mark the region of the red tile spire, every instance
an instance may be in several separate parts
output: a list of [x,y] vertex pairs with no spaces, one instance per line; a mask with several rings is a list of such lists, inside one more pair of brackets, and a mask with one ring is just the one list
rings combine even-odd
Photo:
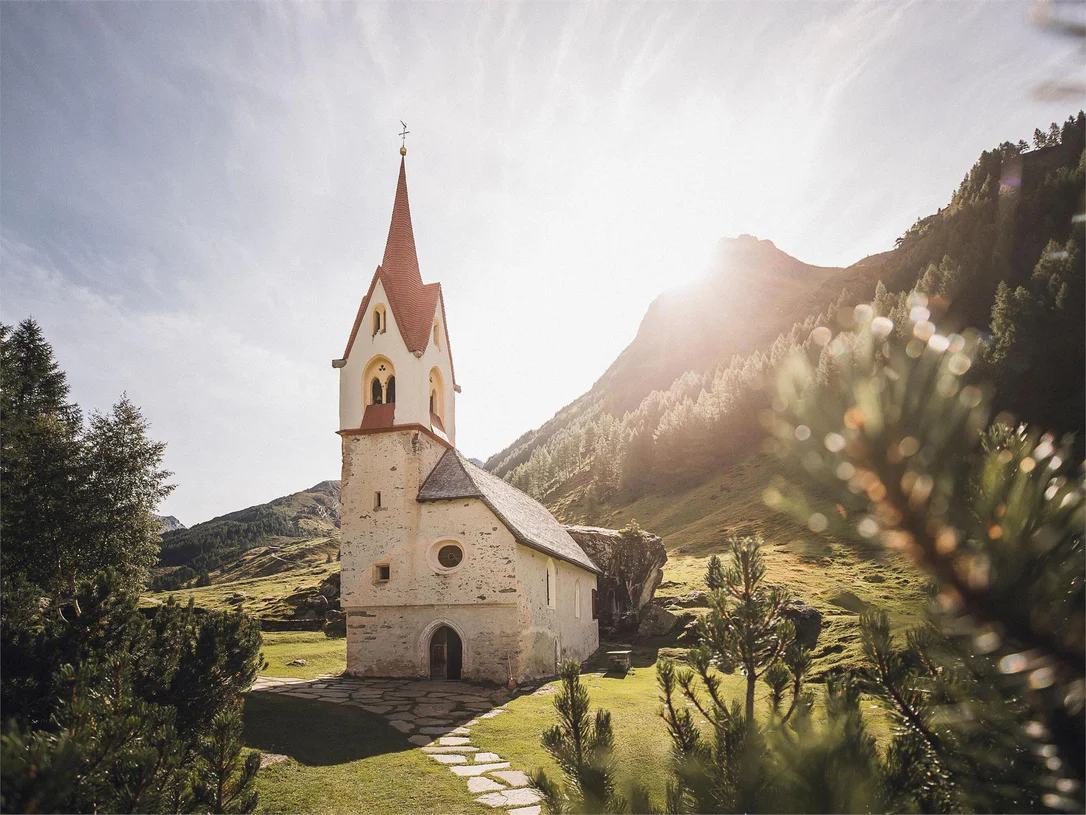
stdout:
[[[420,272],[410,213],[406,178],[405,161],[402,157],[392,215],[383,259],[376,271],[367,292],[360,305],[344,356],[348,357],[364,318],[377,281],[381,280],[387,294],[392,314],[408,350],[422,354],[426,350],[432,335],[431,329],[440,300],[441,288],[439,283],[423,284]],[[401,147],[401,157],[406,155],[406,150]]]
[[400,169],[390,226],[381,267],[385,276],[386,284],[399,289],[413,289],[423,286],[420,273],[410,214],[405,167],[405,158],[401,157]]

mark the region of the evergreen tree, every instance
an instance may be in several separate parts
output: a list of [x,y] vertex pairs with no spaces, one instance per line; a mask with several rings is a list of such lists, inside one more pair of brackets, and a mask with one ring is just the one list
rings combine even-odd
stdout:
[[830,534],[868,546],[874,541],[912,556],[935,584],[934,620],[946,643],[936,648],[915,638],[903,654],[896,653],[880,620],[865,622],[865,647],[875,666],[872,676],[913,738],[898,746],[900,762],[919,762],[929,774],[931,797],[914,797],[924,809],[1022,810],[1038,805],[1080,809],[1086,752],[1083,728],[1083,665],[1086,660],[1086,578],[1083,559],[1083,477],[1067,444],[1039,432],[997,424],[988,429],[988,396],[966,376],[972,367],[971,342],[960,335],[941,336],[920,309],[898,342],[888,321],[865,305],[855,309],[856,329],[848,341],[855,352],[840,361],[838,386],[818,387],[812,362],[798,354],[778,377],[775,434],[781,455],[802,464],[798,485],[776,484],[766,491],[767,502],[807,523],[817,515]]
[[709,590],[720,590],[724,588],[724,575],[722,563],[718,555],[714,554],[709,558],[707,567],[706,580],[706,585]]
[[[617,813],[627,811],[628,801],[616,792],[614,777],[615,767],[612,754],[614,739],[609,711],[599,710],[591,717],[589,693],[580,680],[580,665],[575,661],[567,661],[560,666],[559,673],[562,684],[554,703],[560,722],[542,733],[542,745],[558,765],[564,778],[564,783],[560,785],[540,770],[533,774],[532,782],[543,794],[548,810],[553,813]],[[637,812],[645,812],[643,795],[638,795]]]
[[[139,612],[139,592],[155,557],[159,536],[151,514],[169,490],[161,463],[164,446],[147,438],[147,425],[137,409],[123,398],[108,415],[93,414],[85,428],[77,407],[67,403],[67,384],[36,324],[25,320],[16,330],[0,329],[3,504],[0,513],[0,594],[4,608],[0,621],[0,706],[5,718],[0,737],[0,811],[179,812],[221,806],[223,811],[251,810],[254,768],[237,763],[237,701],[254,680],[259,662],[260,633],[247,617],[218,613],[198,614],[169,601],[149,615]],[[217,794],[210,797],[194,776],[215,779]]]
[[195,798],[212,813],[250,813],[255,809],[257,801],[253,783],[260,768],[260,754],[252,751],[243,761],[241,738],[243,728],[240,704],[219,712],[212,721],[210,731],[198,749],[200,768],[194,787]]
[[0,465],[4,500],[0,509],[4,538],[0,559],[5,574],[31,583],[60,610],[74,601],[79,587],[107,568],[120,588],[133,591],[144,584],[157,557],[160,539],[152,513],[173,488],[165,483],[171,474],[160,468],[165,445],[149,440],[146,421],[125,397],[106,415],[94,413],[85,429],[78,408],[66,402],[68,386],[37,324],[27,319],[14,330],[0,329],[0,353],[4,377],[0,398],[0,417],[4,427]]
[[[690,654],[690,662],[697,668],[714,664],[724,673],[741,672],[746,681],[745,707],[744,712],[748,724],[754,724],[754,698],[757,681],[782,659],[795,638],[792,626],[783,613],[788,598],[782,590],[765,584],[765,565],[761,553],[762,541],[756,537],[731,540],[731,563],[721,570],[722,586],[711,594],[710,611],[699,622],[698,632],[699,646]],[[801,681],[802,671],[795,679]]]

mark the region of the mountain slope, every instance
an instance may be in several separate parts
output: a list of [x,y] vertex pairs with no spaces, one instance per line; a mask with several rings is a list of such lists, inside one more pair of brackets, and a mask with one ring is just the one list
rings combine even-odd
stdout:
[[944,209],[915,223],[890,250],[842,270],[809,266],[750,236],[723,242],[713,272],[700,281],[660,296],[651,306],[634,340],[589,391],[538,429],[527,432],[487,462],[487,468],[553,506],[580,506],[579,521],[599,511],[702,482],[756,449],[762,433],[758,416],[766,407],[762,385],[778,361],[798,348],[816,354],[809,346],[810,331],[842,307],[875,298],[877,312],[903,324],[912,290],[927,297],[942,331],[992,328],[973,375],[998,383],[996,405],[1056,431],[1079,432],[1079,454],[1082,450],[1081,418],[1086,407],[1083,384],[1082,223],[1083,179],[1086,174],[1086,116],[1081,112],[1035,145],[1004,143],[980,156]]
[[155,515],[154,518],[159,524],[160,532],[162,533],[186,529],[186,526],[174,516],[163,516]]
[[234,561],[245,551],[260,547],[273,547],[300,540],[339,539],[340,481],[328,480],[302,491],[206,521],[190,528],[163,533],[159,564],[160,570],[153,583],[156,590],[178,588],[195,579]]
[[525,434],[486,461],[486,468],[504,477],[529,459],[533,451],[585,415],[607,414],[617,417],[635,409],[654,390],[665,390],[688,371],[701,375],[727,363],[734,357],[767,347],[796,323],[827,308],[845,289],[873,293],[884,255],[870,256],[847,268],[813,266],[800,261],[777,248],[771,241],[743,235],[719,241],[713,269],[704,277],[688,285],[662,293],[650,305],[635,338],[589,390],[538,429]]

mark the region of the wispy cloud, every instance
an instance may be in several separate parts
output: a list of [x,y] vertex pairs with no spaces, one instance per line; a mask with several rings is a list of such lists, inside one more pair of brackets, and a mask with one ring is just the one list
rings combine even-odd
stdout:
[[486,456],[587,388],[632,337],[648,303],[663,288],[701,274],[719,237],[749,230],[810,262],[840,265],[889,246],[917,215],[939,206],[979,150],[1068,112],[1063,103],[1038,108],[1027,96],[1031,76],[1050,76],[1048,41],[1023,29],[1023,11],[1010,4],[957,3],[461,4],[53,4],[4,4],[0,43],[0,226],[4,322],[33,314],[41,320],[83,404],[104,409],[125,389],[144,409],[168,449],[179,487],[165,508],[189,523],[337,475],[336,376],[327,363],[340,352],[359,300],[382,253],[395,181],[398,119],[408,120],[412,206],[424,277],[444,283],[458,375],[465,388],[458,405],[459,441],[467,453]]

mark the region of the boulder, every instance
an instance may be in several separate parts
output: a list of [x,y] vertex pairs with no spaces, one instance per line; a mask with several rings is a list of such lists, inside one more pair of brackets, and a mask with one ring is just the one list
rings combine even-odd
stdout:
[[624,620],[639,626],[642,611],[650,602],[663,577],[662,569],[668,558],[660,537],[631,525],[621,530],[584,526],[567,526],[566,530],[603,572],[597,580],[597,610],[601,631],[610,633],[620,630]]
[[303,667],[307,665],[307,660],[303,658],[297,658],[287,663],[288,666],[301,666]]
[[669,598],[669,604],[680,608],[703,607],[710,607],[709,592],[702,590],[693,590],[685,595]]
[[300,607],[306,605],[311,598],[316,595],[318,589],[312,588],[308,588],[299,591],[284,598],[283,602],[291,605]]
[[339,638],[346,637],[346,613],[340,610],[335,609],[331,609],[326,612],[325,622],[322,629],[326,636],[330,638]]
[[335,572],[324,579],[320,584],[317,591],[319,595],[325,597],[332,606],[338,608],[340,596],[340,572]]
[[783,615],[791,621],[795,628],[798,643],[808,649],[813,649],[817,642],[822,626],[822,614],[818,610],[799,600],[790,600],[783,611]]
[[637,639],[644,641],[654,637],[665,636],[675,629],[681,619],[677,616],[656,603],[651,603],[644,608],[641,613],[640,623],[637,630]]

